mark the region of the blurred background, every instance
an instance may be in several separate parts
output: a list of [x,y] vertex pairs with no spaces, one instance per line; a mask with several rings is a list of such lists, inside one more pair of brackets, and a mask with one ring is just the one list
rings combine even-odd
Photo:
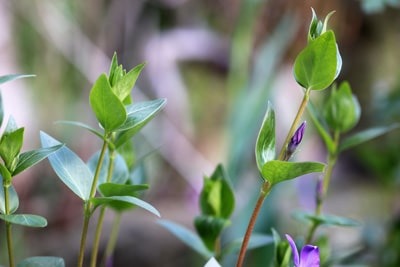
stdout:
[[[396,0],[291,1],[287,0],[122,0],[52,1],[48,0],[18,1],[0,0],[0,75],[19,73],[32,74],[37,76],[4,84],[1,89],[6,116],[12,115],[20,126],[25,126],[25,150],[39,147],[39,131],[43,130],[65,143],[85,160],[100,148],[100,141],[84,130],[53,123],[59,120],[78,120],[95,127],[96,123],[88,101],[91,85],[101,73],[107,72],[113,52],[117,51],[119,62],[128,70],[143,62],[147,63],[132,94],[135,101],[163,98],[169,99],[165,110],[133,139],[137,158],[144,158],[144,169],[150,188],[143,197],[160,211],[163,219],[171,220],[193,229],[192,220],[198,213],[197,200],[205,175],[210,175],[218,163],[223,163],[235,188],[236,208],[232,225],[223,236],[228,240],[242,236],[261,184],[254,158],[254,144],[268,100],[272,102],[277,116],[277,145],[281,144],[301,100],[302,92],[292,76],[292,65],[296,56],[306,45],[312,6],[321,20],[334,9],[329,25],[335,32],[343,60],[343,67],[339,79],[349,81],[362,106],[362,118],[355,131],[378,125],[388,125],[400,121],[400,2]],[[334,173],[325,212],[353,218],[363,223],[360,227],[323,229],[319,233],[330,235],[335,253],[341,253],[360,248],[356,261],[364,266],[400,266],[400,133],[395,131],[343,154]],[[25,229],[14,227],[19,258],[37,255],[62,256],[70,267],[76,260],[82,221],[82,204],[56,177],[45,161],[13,180],[20,197],[19,212],[39,214],[47,218],[49,225],[43,229]],[[138,209],[124,215],[114,259],[116,266],[204,266],[204,261],[158,224],[156,218]],[[258,231],[269,233],[271,227],[294,236],[304,235],[307,228],[290,218],[296,209],[313,210],[314,204],[315,174],[280,184],[268,198],[256,227]],[[326,161],[323,144],[310,123],[296,159]],[[272,245],[253,251],[246,266],[268,266],[271,258]],[[107,237],[113,214],[109,213],[103,237]],[[315,92],[311,98],[318,103],[324,92]],[[4,246],[1,242],[0,264],[5,264]],[[223,266],[233,266],[232,259],[227,259]]]

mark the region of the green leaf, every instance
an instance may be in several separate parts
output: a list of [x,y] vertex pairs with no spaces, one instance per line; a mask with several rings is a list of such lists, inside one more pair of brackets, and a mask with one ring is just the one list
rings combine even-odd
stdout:
[[0,140],[0,155],[4,162],[8,170],[12,173],[14,170],[18,161],[17,157],[21,149],[23,144],[23,140],[24,128],[17,128],[14,119],[11,117],[9,120],[5,130]]
[[2,219],[13,224],[16,224],[31,227],[43,227],[47,226],[47,221],[44,217],[36,215],[26,214],[11,214],[9,215],[1,214],[0,217]]
[[[65,146],[64,146],[48,156],[49,161],[53,169],[64,184],[74,192],[78,196],[86,202],[89,198],[93,177],[92,173],[86,165],[75,153]],[[58,145],[62,144],[61,143],[47,134],[41,131],[40,135],[41,139],[42,147],[46,148]]]
[[17,264],[17,267],[65,267],[65,263],[63,259],[58,257],[42,256],[40,256],[35,257],[31,257],[23,260]]
[[204,183],[202,191],[200,195],[200,207],[203,215],[209,215],[225,219],[228,219],[232,213],[234,209],[235,202],[234,195],[233,191],[228,181],[226,173],[222,166],[219,164],[210,178],[204,176]]
[[208,259],[213,256],[213,253],[209,250],[207,248],[204,244],[200,237],[190,230],[182,226],[172,222],[165,220],[159,220],[158,223],[159,224],[165,228],[173,234],[184,243],[195,251],[199,254],[205,259]]
[[[129,171],[125,161],[122,156],[116,153],[113,164],[114,164],[113,168],[113,172],[111,178],[111,182],[115,183],[124,184],[129,178]],[[101,168],[98,180],[98,184],[105,183],[107,178],[110,161],[109,153],[107,151],[104,156],[103,162]],[[100,154],[100,151],[98,151],[88,160],[87,165],[91,171],[94,176],[95,171],[97,167]]]
[[256,158],[257,166],[260,172],[262,171],[262,168],[266,162],[273,160],[275,158],[276,150],[275,145],[276,141],[275,132],[275,114],[270,102],[268,102],[267,110],[264,117],[263,122],[260,129],[256,143],[255,154]]
[[89,131],[96,135],[101,139],[104,140],[104,138],[103,133],[100,132],[88,125],[80,122],[74,121],[57,121],[56,123],[62,124],[71,125],[75,126],[80,127]]
[[27,74],[14,74],[10,75],[0,76],[0,84],[6,83],[6,82],[22,78],[30,77],[34,77],[37,75]]
[[214,257],[211,257],[204,266],[205,267],[222,267]]
[[327,88],[334,80],[337,75],[338,62],[337,53],[338,52],[335,37],[333,31],[327,31],[311,42],[309,44],[296,58],[294,66],[294,76],[299,85],[307,89],[316,90],[321,90]]
[[114,52],[110,66],[109,73],[109,81],[111,86],[113,86],[122,75],[123,74],[119,73],[118,67],[118,63],[117,54],[118,53]]
[[116,96],[122,101],[129,95],[135,84],[139,75],[145,64],[144,63],[137,66],[131,70],[119,80],[112,86],[112,89]]
[[123,184],[109,183],[104,183],[99,185],[99,190],[103,196],[107,197],[114,196],[136,196],[136,192],[148,189],[150,187],[146,184],[134,185]]
[[167,102],[166,99],[158,99],[156,100],[141,102],[126,106],[127,114],[127,118],[124,124],[117,129],[116,130],[121,132],[117,136],[115,143],[115,145],[117,148],[122,145],[132,137],[141,129],[159,112],[160,112]]
[[14,169],[13,176],[14,176],[28,168],[34,165],[47,157],[52,153],[56,151],[64,145],[62,144],[54,146],[45,148],[44,148],[33,150],[20,154],[18,163],[15,170]]
[[304,211],[297,211],[292,215],[296,220],[304,222],[313,222],[317,224],[318,225],[335,226],[350,227],[360,226],[360,223],[352,219],[337,216],[333,215],[322,214],[320,215],[314,215],[313,213]]
[[353,135],[348,137],[340,143],[339,148],[340,152],[348,149],[363,143],[392,131],[400,128],[400,124],[398,123],[397,123],[392,125],[388,126],[377,127],[365,130],[364,130]]
[[219,237],[224,227],[228,226],[231,222],[222,218],[206,215],[202,215],[196,217],[194,221],[195,229],[196,227],[197,232],[208,249],[211,251],[215,250],[216,241]]
[[[8,188],[9,196],[9,207],[11,215],[13,213],[18,209],[19,205],[19,199],[17,193],[12,185],[11,184]],[[3,178],[0,174],[0,213],[4,214],[6,213],[5,208],[5,199],[3,182]]]
[[[271,244],[275,241],[271,235],[262,234],[258,233],[253,233],[250,238],[250,240],[248,244],[247,250],[250,250]],[[234,254],[238,253],[243,242],[243,238],[239,238],[229,242],[226,246],[224,246],[221,254],[223,255]]]
[[316,162],[290,162],[274,160],[268,162],[263,166],[262,171],[262,175],[264,179],[268,181],[273,185],[278,183],[284,181],[298,177],[305,174],[316,172],[323,172],[325,164]]
[[129,196],[112,196],[108,197],[99,197],[93,198],[90,200],[96,207],[100,205],[106,205],[118,211],[120,211],[132,208],[132,207],[137,206],[142,208],[159,217],[161,217],[159,211],[150,204],[142,200],[135,197]]
[[290,257],[292,252],[288,242],[284,241],[281,241],[280,235],[278,233],[275,229],[272,229],[273,236],[274,242],[274,261],[273,266],[278,267],[285,267],[289,266]]
[[113,93],[109,82],[105,74],[101,74],[96,81],[91,90],[90,95],[90,104],[97,119],[104,129],[106,133],[110,133],[122,125],[125,121],[127,117],[127,113],[123,104],[121,100]]

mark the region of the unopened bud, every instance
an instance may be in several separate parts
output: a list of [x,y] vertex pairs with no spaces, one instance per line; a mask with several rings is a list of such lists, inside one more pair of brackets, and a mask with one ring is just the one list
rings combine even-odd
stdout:
[[287,160],[291,157],[301,142],[303,137],[306,125],[306,121],[304,121],[298,128],[295,132],[290,141],[286,149],[286,153],[285,158]]

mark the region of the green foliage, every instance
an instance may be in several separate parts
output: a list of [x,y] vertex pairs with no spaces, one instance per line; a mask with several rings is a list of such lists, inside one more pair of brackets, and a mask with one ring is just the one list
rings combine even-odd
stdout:
[[263,167],[265,163],[274,159],[276,154],[275,149],[276,138],[275,137],[275,114],[273,109],[270,103],[268,103],[267,110],[264,117],[257,139],[256,144],[255,151],[257,166],[261,173]]
[[304,88],[311,90],[321,90],[326,88],[331,85],[340,70],[338,58],[338,53],[335,36],[333,31],[327,31],[310,42],[306,48],[300,52],[295,61],[294,68],[294,75],[297,82],[300,85]]
[[[7,187],[9,197],[8,202],[9,200],[9,206],[10,210],[9,211],[11,215],[13,213],[18,209],[19,205],[19,199],[17,193],[12,185],[11,185]],[[6,214],[5,203],[5,190],[4,186],[1,186],[0,187],[0,213],[5,214]],[[0,176],[0,184],[3,185],[4,181],[2,176]]]
[[163,220],[159,220],[158,223],[159,224],[165,228],[173,234],[179,239],[195,251],[205,259],[208,259],[213,256],[213,254],[205,245],[200,237],[190,230],[178,224],[169,221]]
[[[129,171],[125,161],[123,157],[117,153],[113,157],[112,162],[113,166],[112,171],[111,178],[109,182],[120,184],[125,184],[129,177]],[[99,175],[97,184],[104,184],[107,180],[108,173],[110,166],[110,158],[109,153],[105,153],[101,167]],[[99,163],[100,151],[96,153],[90,158],[87,163],[88,168],[92,171],[93,175],[95,174],[96,168]]]
[[4,214],[0,214],[0,218],[7,222],[24,226],[33,227],[43,227],[47,226],[47,220],[41,216],[29,214],[10,214],[8,215]]
[[315,162],[290,162],[274,160],[268,162],[263,166],[261,174],[264,179],[274,185],[280,182],[292,179],[302,175],[314,172],[323,172],[325,165],[321,163]]
[[127,117],[127,113],[125,108],[122,102],[118,97],[112,90],[111,86],[106,75],[102,74],[96,81],[91,90],[90,95],[90,103],[92,107],[94,114],[106,133],[109,133],[116,129],[124,123]]
[[[23,142],[23,138],[24,128],[18,128],[13,118],[11,117],[2,136],[0,140],[0,156],[4,162],[5,166],[10,173],[14,172],[15,169],[18,162],[18,155],[22,147]],[[3,177],[6,177],[3,172]]]
[[[263,234],[257,233],[253,233],[250,239],[248,246],[248,250],[259,248],[268,245],[272,244],[274,241],[273,237],[270,235]],[[224,246],[221,255],[226,255],[235,254],[239,252],[241,244],[243,243],[243,238],[239,238],[229,242]]]
[[346,81],[340,84],[339,89],[332,88],[330,96],[325,106],[324,112],[324,116],[327,123],[330,128],[334,131],[345,132],[351,129],[356,125],[359,120],[361,113],[361,109],[359,103],[357,99],[352,93],[350,86]]
[[291,250],[289,245],[287,241],[282,241],[278,232],[274,229],[272,229],[272,231],[274,242],[274,267],[285,267],[289,265],[290,258],[291,254]]
[[141,207],[142,208],[159,217],[161,216],[158,210],[155,208],[150,204],[138,198],[130,196],[109,196],[107,197],[98,197],[90,199],[90,200],[95,206],[96,207],[103,205],[109,206],[115,210],[120,211],[130,209],[135,206]]
[[317,224],[317,225],[336,226],[349,227],[360,226],[360,223],[352,219],[342,217],[333,215],[322,214],[320,215],[316,215],[312,213],[308,212],[298,211],[293,214],[293,217],[297,220],[304,222],[313,222]]
[[[53,169],[66,186],[79,197],[85,201],[89,200],[90,196],[90,190],[93,179],[93,174],[86,165],[75,153],[65,146],[63,147],[48,157],[50,163]],[[40,135],[42,147],[47,148],[52,146],[56,146],[61,144],[60,142],[53,138],[49,135],[41,131]]]

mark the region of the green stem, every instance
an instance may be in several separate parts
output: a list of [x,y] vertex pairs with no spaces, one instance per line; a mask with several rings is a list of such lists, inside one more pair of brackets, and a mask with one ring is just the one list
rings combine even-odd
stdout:
[[271,190],[272,188],[271,184],[268,181],[263,184],[259,197],[257,201],[251,217],[244,237],[243,240],[236,265],[236,267],[241,267],[243,263],[245,256],[248,244],[250,240],[251,234],[254,228],[256,220],[261,209],[263,203],[265,199]]
[[[92,267],[96,267],[97,259],[98,252],[101,235],[106,207],[107,206],[102,206],[100,210],[100,211],[97,224],[96,229],[95,237],[92,249],[91,261],[90,266]],[[107,176],[106,182],[111,182],[112,175],[114,166],[115,152],[115,150],[110,150],[109,153],[109,162]]]
[[89,200],[95,197],[97,184],[100,173],[101,168],[107,148],[108,144],[106,140],[104,140],[102,148],[100,154],[98,163],[96,169],[91,187],[91,189],[89,199],[84,205],[84,220],[81,238],[79,254],[78,259],[78,267],[82,267],[83,266],[83,262],[86,243],[88,228],[89,228],[89,224],[92,213],[93,205],[91,201]]
[[106,263],[107,261],[111,256],[115,248],[116,243],[118,235],[121,222],[122,214],[123,213],[117,212],[115,217],[110,235],[106,249],[103,257],[102,262],[100,266],[106,266]]
[[[317,192],[317,194],[320,194],[319,199],[317,202],[314,214],[316,216],[320,215],[322,211],[323,204],[327,194],[332,174],[334,167],[336,164],[338,156],[337,149],[339,145],[340,132],[335,130],[333,142],[334,140],[334,148],[333,150],[328,152],[327,162],[327,166],[323,179],[322,184],[322,188],[321,192]],[[314,220],[310,227],[308,234],[307,233],[306,243],[311,243],[313,238],[313,236],[316,230],[319,225],[319,223],[315,221]]]
[[[8,249],[9,265],[10,267],[14,267],[15,265],[13,254],[12,237],[12,233],[11,228],[12,224],[10,222],[6,221],[5,223],[6,231],[7,247]],[[8,190],[10,185],[5,181],[3,185],[5,206],[5,214],[8,215],[10,214],[9,195],[9,190]]]
[[310,89],[307,89],[304,95],[295,118],[293,122],[286,138],[282,146],[282,148],[279,154],[278,159],[279,160],[284,160],[287,146],[289,143],[300,121],[302,114],[303,114],[309,100],[309,96],[311,91]]

